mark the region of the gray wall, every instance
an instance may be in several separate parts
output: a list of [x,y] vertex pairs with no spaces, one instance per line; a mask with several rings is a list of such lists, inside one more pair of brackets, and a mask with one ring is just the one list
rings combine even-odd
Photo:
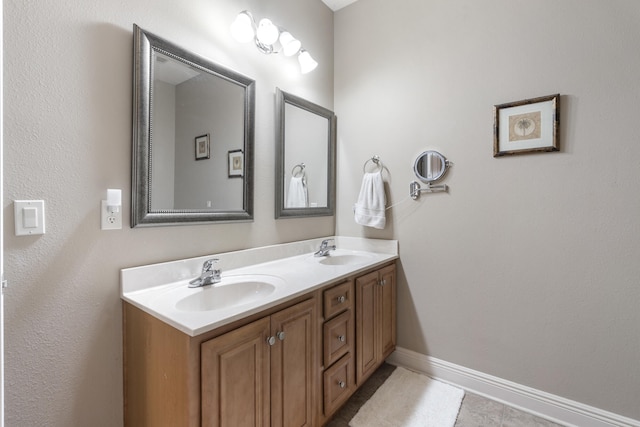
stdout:
[[[640,57],[636,53],[640,39],[640,4],[636,1],[557,0],[525,1],[499,0],[361,0],[335,14],[335,110],[338,117],[338,234],[399,239],[401,258],[399,282],[398,339],[402,347],[626,416],[640,420],[640,315],[639,304],[640,250],[640,133],[637,125],[640,100]],[[496,159],[492,157],[493,105],[561,92],[561,152]],[[390,210],[386,230],[366,229],[354,223],[351,208],[359,190],[362,163],[376,153],[390,170],[386,175],[390,203],[403,202]],[[444,182],[450,185],[450,194],[425,194],[418,202],[407,199],[414,159],[423,149],[437,149],[455,163]]]
[[[122,424],[122,335],[119,272],[120,268],[334,234],[335,218],[274,220],[274,175],[275,160],[274,99],[276,87],[333,109],[333,13],[319,0],[193,0],[187,4],[170,0],[58,1],[9,0],[4,2],[5,164],[4,198],[5,270],[11,286],[6,292],[6,424],[12,426],[117,426]],[[255,221],[251,223],[129,229],[133,22],[147,30],[257,80]],[[268,16],[298,36],[320,65],[313,73],[301,76],[294,58],[270,57],[259,53],[254,46],[237,44],[228,30],[237,12],[248,8],[258,17]],[[15,199],[45,199],[47,214],[47,234],[37,237],[14,237],[12,203]],[[99,208],[108,188],[123,188],[124,229],[101,232]]]

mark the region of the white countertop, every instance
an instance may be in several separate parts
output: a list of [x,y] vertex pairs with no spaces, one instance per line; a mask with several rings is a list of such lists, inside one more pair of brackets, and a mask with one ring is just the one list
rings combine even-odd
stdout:
[[[334,282],[347,278],[398,258],[398,244],[396,240],[382,240],[335,236],[219,254],[121,270],[121,298],[148,313],[191,336],[196,336],[255,313],[262,311]],[[222,269],[222,284],[239,277],[262,277],[277,283],[274,290],[268,295],[249,303],[206,311],[184,311],[175,306],[178,301],[205,291],[210,286],[198,288],[188,288],[188,281],[199,276],[204,261],[211,258],[217,258],[221,261],[215,266]],[[319,262],[323,259],[313,256],[321,241],[328,238],[333,238],[337,247],[334,256],[354,255],[359,257],[357,263],[344,265],[327,265]]]

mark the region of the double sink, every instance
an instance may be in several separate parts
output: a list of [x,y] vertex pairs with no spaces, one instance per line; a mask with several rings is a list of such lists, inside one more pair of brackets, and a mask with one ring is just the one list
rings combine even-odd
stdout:
[[[134,305],[190,335],[195,336],[236,320],[271,307],[330,283],[397,258],[397,241],[375,241],[369,245],[372,239],[342,238],[335,237],[338,249],[329,252],[327,256],[317,257],[311,252],[279,258],[251,264],[249,259],[265,258],[265,251],[273,251],[285,254],[296,253],[296,243],[300,250],[307,250],[312,244],[307,241],[216,255],[221,261],[216,265],[222,269],[221,282],[197,288],[189,288],[188,283],[197,273],[186,276],[202,258],[122,270],[122,299]],[[156,279],[148,280],[143,276],[145,272]],[[237,268],[225,268],[225,260],[232,266]],[[146,284],[134,283],[143,280]]]
[[[179,311],[205,311],[218,310],[238,306],[242,306],[266,299],[277,289],[286,287],[286,282],[281,278],[276,276],[253,274],[223,275],[221,282],[211,285],[202,287],[199,291],[184,290],[183,286],[174,288],[172,292],[165,293],[158,298],[167,298],[171,301],[175,301],[175,309]],[[328,266],[344,266],[365,264],[373,257],[367,253],[357,253],[352,251],[336,250],[323,257],[304,257],[311,262]]]

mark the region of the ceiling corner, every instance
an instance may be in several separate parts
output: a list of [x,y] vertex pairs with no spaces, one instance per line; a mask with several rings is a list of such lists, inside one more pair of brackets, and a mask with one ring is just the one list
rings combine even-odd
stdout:
[[342,8],[343,8],[350,4],[358,0],[322,0],[325,4],[335,12]]

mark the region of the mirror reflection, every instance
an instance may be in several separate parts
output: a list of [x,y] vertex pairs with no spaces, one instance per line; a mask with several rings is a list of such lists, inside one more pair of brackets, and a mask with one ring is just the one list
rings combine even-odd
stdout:
[[135,52],[134,75],[134,163],[132,185],[132,226],[159,225],[252,219],[252,179],[254,110],[255,106],[254,81],[183,49],[134,25]]
[[335,192],[335,117],[334,112],[276,88],[276,101],[277,129],[276,142],[278,149],[276,171],[276,218],[291,217],[333,215]]
[[151,161],[151,211],[209,209],[220,211],[228,210],[239,211],[243,209],[243,180],[241,175],[230,176],[228,172],[228,153],[243,149],[244,88],[209,73],[198,70],[159,52],[153,52],[154,72],[152,112],[154,116]]
[[449,165],[449,163],[443,155],[436,151],[429,150],[424,152],[418,156],[414,164],[414,171],[417,177],[423,181],[429,183],[437,181],[443,177]]

